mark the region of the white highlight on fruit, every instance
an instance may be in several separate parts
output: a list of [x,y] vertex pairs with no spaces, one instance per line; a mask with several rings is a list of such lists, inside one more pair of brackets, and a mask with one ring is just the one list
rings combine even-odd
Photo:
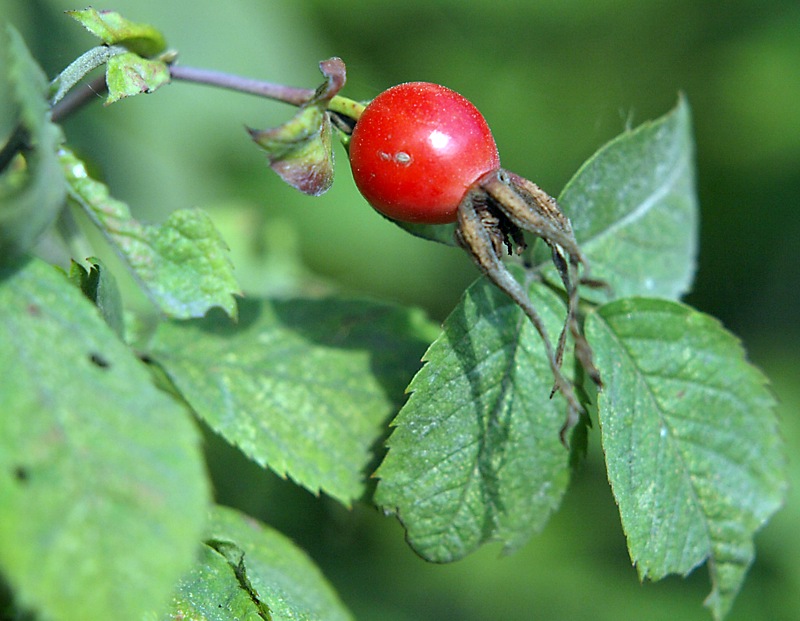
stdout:
[[428,138],[429,142],[434,149],[441,150],[446,148],[451,140],[450,136],[438,130],[433,130],[430,134]]

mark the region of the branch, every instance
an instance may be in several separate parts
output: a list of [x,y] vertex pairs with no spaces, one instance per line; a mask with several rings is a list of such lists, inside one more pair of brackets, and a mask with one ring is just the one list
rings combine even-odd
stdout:
[[59,122],[92,101],[102,97],[107,91],[106,78],[104,73],[95,78],[90,82],[74,89],[68,92],[51,110],[51,118],[53,122]]
[[301,106],[314,96],[316,90],[292,87],[280,84],[252,79],[232,74],[205,69],[176,65],[170,65],[171,77],[176,80],[208,85],[263,97],[279,101],[296,106]]
[[[178,65],[170,65],[170,73],[173,80],[208,85],[275,100],[296,106],[301,106],[314,96],[315,90],[292,87],[280,84],[252,79],[232,74],[205,69]],[[105,75],[101,75],[89,83],[71,91],[52,108],[51,117],[54,122],[59,122],[107,91]]]
[[[279,101],[296,106],[301,106],[314,97],[317,92],[313,89],[299,88],[206,69],[177,65],[169,65],[172,80],[207,85]],[[50,109],[52,122],[60,122],[89,103],[102,97],[107,92],[106,77],[104,73],[85,84],[72,89]],[[6,166],[14,154],[27,146],[27,133],[19,128],[0,150],[0,171]],[[336,95],[329,103],[329,109],[356,120],[363,108],[361,104]]]

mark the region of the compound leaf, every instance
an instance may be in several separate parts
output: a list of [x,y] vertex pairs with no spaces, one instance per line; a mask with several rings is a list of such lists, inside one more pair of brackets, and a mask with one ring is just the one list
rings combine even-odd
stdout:
[[216,431],[258,463],[291,478],[315,493],[321,490],[346,504],[363,495],[372,449],[381,436],[384,423],[402,400],[404,387],[416,369],[426,343],[420,335],[421,314],[379,304],[338,299],[273,301],[246,299],[240,302],[240,320],[236,324],[217,312],[197,321],[163,323],[158,327],[149,351],[191,406]]
[[138,620],[152,602],[167,603],[172,586],[191,565],[202,532],[209,494],[197,431],[185,409],[153,386],[149,373],[109,327],[82,293],[56,268],[34,259],[0,272],[0,450],[0,569],[19,597],[19,603],[57,621],[100,619]]
[[[553,380],[539,335],[516,305],[484,278],[469,288],[460,304],[447,319],[441,336],[424,356],[425,365],[410,384],[411,397],[394,421],[388,454],[376,474],[379,478],[375,502],[397,515],[404,525],[410,545],[425,558],[440,563],[459,559],[488,541],[502,541],[508,551],[517,547],[542,528],[559,503],[567,485],[569,453],[559,441],[559,431],[565,419],[565,405],[560,395],[550,399]],[[565,307],[553,292],[537,282],[528,289],[554,340],[564,320]]]
[[740,343],[715,320],[677,302],[634,297],[608,304],[589,316],[586,329],[607,388],[598,396],[599,417],[609,478],[618,504],[631,556],[643,578],[659,579],[670,573],[685,574],[707,560],[713,587],[707,603],[718,620],[725,615],[738,591],[754,555],[752,536],[782,504],[786,489],[783,453],[774,412],[775,403],[760,372],[745,361]]
[[131,216],[130,210],[126,204],[111,197],[106,186],[90,177],[83,163],[69,149],[61,149],[60,160],[69,185],[69,195],[92,219],[126,263],[151,299],[164,314],[178,318],[201,317],[212,307],[219,307],[234,318],[237,310],[234,295],[239,291],[226,245],[207,214],[197,209],[186,209],[173,212],[165,223],[159,226],[141,224]]

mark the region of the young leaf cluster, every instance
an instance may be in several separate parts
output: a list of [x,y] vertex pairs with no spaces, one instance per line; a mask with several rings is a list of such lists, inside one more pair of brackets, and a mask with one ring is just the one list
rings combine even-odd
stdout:
[[[456,561],[490,541],[514,551],[545,526],[566,492],[570,469],[595,418],[632,560],[643,579],[688,573],[705,561],[713,584],[707,603],[717,620],[728,612],[754,557],[753,536],[780,506],[786,488],[773,399],[760,372],[747,362],[740,343],[714,319],[680,302],[694,275],[697,221],[690,114],[685,100],[664,117],[623,134],[586,161],[559,198],[592,267],[591,277],[608,282],[609,289],[585,292],[582,321],[605,385],[600,393],[584,385],[588,414],[572,435],[572,454],[559,441],[566,406],[560,394],[551,398],[552,378],[539,336],[519,308],[484,278],[475,281],[439,330],[417,310],[339,296],[242,299],[225,243],[208,216],[195,209],[175,210],[160,226],[138,222],[67,146],[48,112],[89,70],[105,62],[110,100],[154,90],[170,80],[165,39],[155,28],[89,8],[70,13],[104,44],[75,62],[49,86],[16,31],[7,27],[0,38],[0,130],[5,144],[0,175],[0,518],[0,574],[14,592],[16,606],[52,619],[350,619],[350,614],[309,558],[280,534],[232,509],[214,506],[195,421],[199,420],[262,467],[347,505],[364,500],[398,516],[416,553],[433,562]],[[331,107],[344,80],[344,65],[325,61],[325,83],[290,122],[274,130],[250,130],[278,174],[302,191],[318,195],[331,184]],[[158,317],[148,336],[134,335],[114,276],[98,258],[75,255],[68,273],[37,258],[36,246],[56,229],[70,239],[75,210],[95,225],[152,302]],[[537,307],[552,340],[556,340],[567,308],[558,276],[535,243],[524,264],[510,267]],[[449,227],[415,226],[411,233],[449,243]],[[564,364],[581,386],[580,368],[568,355]]]

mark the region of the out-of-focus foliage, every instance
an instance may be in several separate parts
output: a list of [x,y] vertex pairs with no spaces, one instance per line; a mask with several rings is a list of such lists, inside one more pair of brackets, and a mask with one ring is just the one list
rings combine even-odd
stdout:
[[[337,54],[347,62],[349,81],[342,94],[366,100],[393,83],[416,79],[441,82],[465,94],[483,111],[494,131],[504,164],[557,194],[583,160],[623,128],[665,113],[682,91],[693,108],[702,222],[698,275],[689,301],[742,337],[754,361],[764,368],[778,397],[789,455],[800,449],[800,394],[796,385],[800,331],[797,306],[800,181],[800,71],[800,6],[793,0],[711,2],[561,1],[416,0],[400,3],[237,0],[226,5],[224,21],[213,1],[120,0],[104,7],[159,26],[183,62],[306,87],[318,84],[318,61]],[[169,210],[198,206],[208,210],[228,241],[239,280],[247,291],[289,291],[312,273],[341,287],[427,307],[438,318],[448,313],[476,272],[459,251],[411,237],[373,213],[356,192],[345,166],[340,164],[332,191],[321,198],[304,197],[282,183],[269,169],[241,126],[276,127],[294,113],[286,106],[181,83],[104,109],[99,105],[70,118],[63,126],[71,143],[93,154],[93,169],[144,222],[165,222]],[[628,558],[616,508],[600,465],[597,433],[591,433],[589,463],[574,475],[559,515],[519,553],[504,559],[491,547],[450,566],[430,566],[412,555],[397,524],[363,508],[352,513],[262,473],[210,438],[209,450],[219,500],[251,512],[290,536],[311,553],[357,618],[395,621],[434,619],[622,619],[707,619],[707,612],[696,604],[708,591],[704,573],[641,588]],[[757,560],[728,619],[789,619],[800,607],[799,533],[800,500],[795,483],[787,506],[757,539]],[[69,0],[0,0],[0,13],[14,23],[50,77],[95,43],[59,11],[84,7]],[[789,463],[795,482],[800,471],[796,460]]]

